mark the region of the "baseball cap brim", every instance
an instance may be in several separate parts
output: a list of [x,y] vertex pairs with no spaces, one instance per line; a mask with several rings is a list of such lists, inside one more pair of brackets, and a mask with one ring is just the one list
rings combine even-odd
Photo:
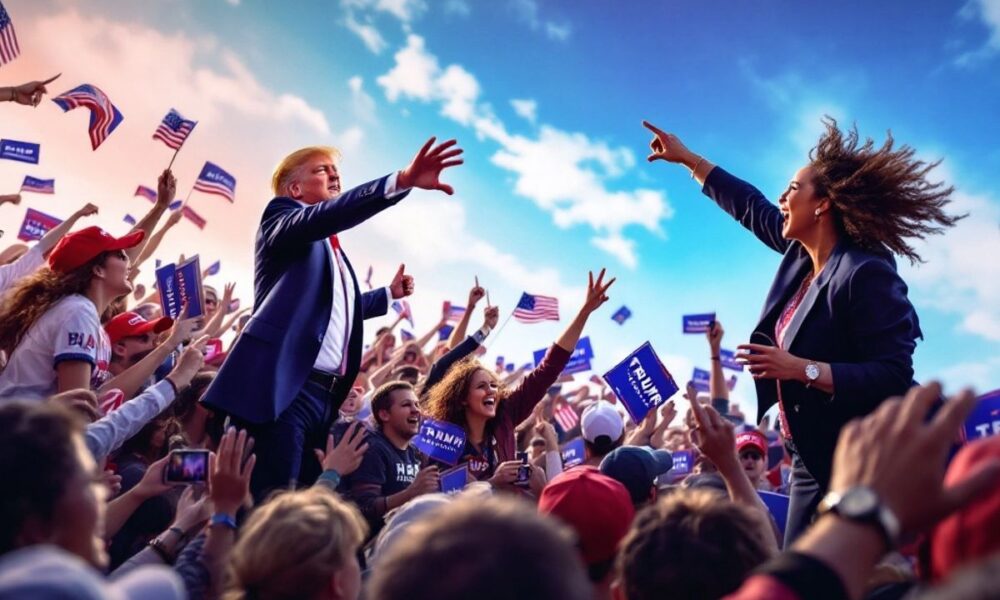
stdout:
[[673,466],[673,459],[671,453],[665,450],[661,450],[652,450],[651,454],[657,467],[655,475],[661,475],[670,471]]

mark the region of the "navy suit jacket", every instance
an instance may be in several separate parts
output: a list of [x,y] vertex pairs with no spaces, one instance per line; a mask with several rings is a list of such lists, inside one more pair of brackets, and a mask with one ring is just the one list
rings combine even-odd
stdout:
[[[778,400],[777,388],[779,384],[793,442],[809,471],[825,487],[828,482],[833,453],[841,427],[853,418],[870,413],[887,397],[904,394],[913,382],[912,354],[921,335],[917,314],[907,297],[907,287],[897,273],[893,255],[861,249],[845,238],[835,248],[821,273],[813,282],[784,334],[785,347],[793,356],[831,364],[835,393],[830,395],[795,381],[755,380],[758,404],[757,423]],[[778,208],[753,187],[717,166],[707,177],[702,191],[770,248],[784,254],[750,342],[775,346],[775,324],[784,308],[813,267],[811,259],[800,243],[782,238],[783,219]]]
[[[289,406],[304,384],[318,356],[331,314],[334,278],[341,275],[333,267],[326,245],[329,236],[357,225],[406,196],[405,192],[386,200],[385,187],[388,178],[384,177],[349,190],[332,200],[305,207],[291,198],[279,197],[272,199],[263,213],[255,244],[255,296],[253,314],[202,400],[209,407],[254,423],[272,422]],[[386,314],[389,301],[384,290],[361,293],[353,270],[345,255],[355,299],[352,328],[347,350],[345,376],[339,380],[332,393],[333,415],[347,394],[359,370],[363,336],[362,320]]]

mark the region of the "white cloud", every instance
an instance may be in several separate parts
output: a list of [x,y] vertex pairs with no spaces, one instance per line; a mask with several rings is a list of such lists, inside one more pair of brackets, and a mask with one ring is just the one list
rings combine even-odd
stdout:
[[539,5],[536,0],[510,0],[510,7],[521,21],[530,27],[533,31],[543,31],[548,38],[558,41],[567,41],[571,33],[571,25],[567,22],[558,23],[553,21],[541,19]]
[[444,9],[446,13],[461,16],[469,16],[471,13],[471,8],[466,0],[447,0]]
[[532,123],[536,122],[537,110],[537,102],[532,99],[512,99],[510,102],[516,114]]
[[427,8],[427,4],[422,0],[342,0],[341,4],[349,10],[353,9],[364,10],[372,10],[389,14],[404,23],[409,22],[425,12]]
[[[501,146],[491,158],[492,162],[516,175],[514,190],[551,214],[556,225],[562,228],[586,224],[597,234],[592,244],[617,258],[627,267],[636,268],[638,261],[634,240],[625,238],[622,232],[627,226],[638,225],[661,236],[660,221],[672,217],[672,211],[662,192],[649,190],[613,191],[606,186],[606,181],[620,176],[635,166],[635,158],[627,148],[613,148],[582,133],[568,132],[546,125],[541,125],[537,138],[508,134],[505,126],[487,106],[478,103],[480,88],[474,76],[463,68],[454,64],[442,69],[436,57],[427,50],[423,38],[410,34],[406,46],[396,53],[394,68],[376,80],[390,102],[406,99],[440,103],[442,115],[473,129],[481,139],[490,139]],[[524,110],[528,101],[518,100]]]
[[988,39],[980,48],[962,53],[955,58],[955,64],[964,67],[974,66],[984,60],[993,57],[1000,49],[1000,0],[969,0],[962,8],[959,13],[961,17],[971,20],[979,20],[987,29],[989,33]]
[[369,22],[367,23],[362,23],[357,20],[352,12],[348,12],[344,22],[347,29],[358,36],[369,50],[375,54],[380,54],[388,44],[375,26]]
[[955,364],[930,375],[931,379],[940,379],[944,385],[945,393],[949,394],[956,393],[964,387],[972,387],[978,395],[998,388],[1000,384],[997,379],[997,374],[1000,370],[1000,356],[995,356],[982,361]]
[[368,123],[374,122],[376,109],[375,100],[365,91],[363,78],[359,76],[353,76],[348,81],[348,86],[351,91],[352,105],[355,116],[359,120]]

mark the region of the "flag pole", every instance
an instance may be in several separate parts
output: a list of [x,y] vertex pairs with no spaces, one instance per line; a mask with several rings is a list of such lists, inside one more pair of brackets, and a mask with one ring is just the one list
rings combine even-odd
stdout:
[[499,337],[500,334],[515,312],[512,309],[512,311],[497,330],[489,344],[484,347],[488,350]]
[[182,146],[182,145],[176,149],[174,154],[167,168],[168,172],[170,170]]

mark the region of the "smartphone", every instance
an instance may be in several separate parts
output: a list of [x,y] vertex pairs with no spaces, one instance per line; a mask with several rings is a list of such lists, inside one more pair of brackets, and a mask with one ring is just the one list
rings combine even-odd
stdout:
[[527,452],[518,452],[517,455],[521,462],[521,464],[518,468],[517,475],[514,485],[522,487],[528,487],[530,482],[531,472],[531,466],[528,462],[528,456]]
[[202,449],[178,449],[170,452],[164,471],[163,479],[166,484],[184,485],[200,483],[205,483],[208,477],[209,463],[209,451]]

